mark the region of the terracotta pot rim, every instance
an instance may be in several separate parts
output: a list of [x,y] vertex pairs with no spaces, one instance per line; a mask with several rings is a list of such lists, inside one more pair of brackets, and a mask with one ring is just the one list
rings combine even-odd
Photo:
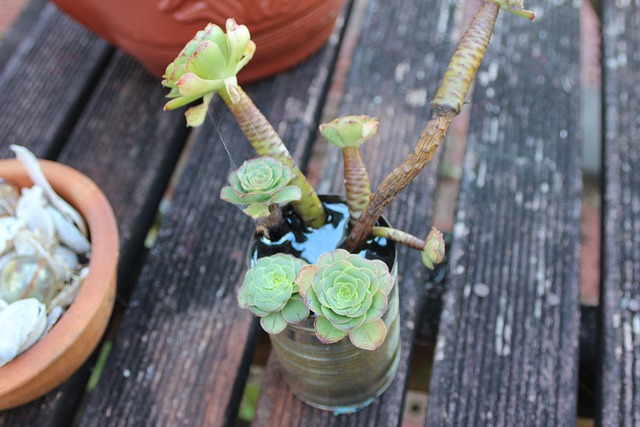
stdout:
[[[50,161],[40,161],[43,172],[57,193],[78,210],[86,220],[89,230],[92,243],[92,250],[89,266],[90,271],[81,288],[74,302],[49,332],[32,347],[4,366],[0,368],[0,410],[19,405],[40,396],[58,385],[67,378],[51,380],[45,372],[54,365],[65,362],[65,358],[74,359],[75,363],[67,377],[84,362],[96,345],[78,342],[87,328],[98,328],[101,336],[106,324],[104,314],[108,311],[106,321],[112,311],[115,292],[115,282],[119,250],[118,230],[114,214],[106,197],[94,182],[78,171],[68,166]],[[0,175],[15,182],[22,187],[32,185],[22,166],[16,159],[0,160]],[[45,383],[36,387],[38,395],[22,396],[22,388],[38,383],[41,376],[45,378]],[[76,345],[80,345],[82,354],[71,356],[67,352]],[[102,311],[99,320],[95,320],[97,311]],[[100,321],[105,325],[91,324]],[[12,396],[13,391],[21,396]]]

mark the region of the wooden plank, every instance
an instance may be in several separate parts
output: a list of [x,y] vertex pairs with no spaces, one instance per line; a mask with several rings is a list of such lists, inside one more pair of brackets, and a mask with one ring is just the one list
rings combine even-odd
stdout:
[[[121,302],[128,296],[140,259],[144,256],[143,245],[144,238],[152,223],[172,170],[186,139],[187,132],[181,112],[163,112],[161,108],[167,91],[137,63],[123,53],[117,53],[104,75],[59,157],[59,161],[77,168],[98,183],[111,203],[118,221],[121,241],[121,261],[119,265],[119,302],[116,306],[116,313],[122,309]],[[52,392],[32,403],[11,411],[0,413],[0,426],[25,425],[70,425],[80,402],[92,366],[87,364],[69,380]]]
[[38,21],[42,15],[43,8],[47,4],[47,0],[29,0],[18,17],[4,33],[0,30],[0,73],[9,62],[15,51],[29,35],[37,25]]
[[[365,13],[357,39],[346,39],[346,50],[339,55],[342,66],[350,67],[337,111],[331,111],[328,120],[336,116],[352,114],[368,114],[380,119],[379,135],[363,146],[363,156],[368,167],[374,188],[414,147],[428,117],[429,94],[434,94],[453,49],[448,37],[455,25],[457,1],[424,2],[409,0],[391,2],[373,0],[356,3],[355,20],[358,20],[358,8],[363,8]],[[354,414],[334,416],[331,412],[316,409],[293,397],[283,381],[274,356],[270,357],[254,424],[260,426],[335,426],[339,425],[386,426],[400,425],[405,392],[407,387],[414,335],[422,300],[419,289],[428,274],[421,262],[419,252],[400,248],[399,281],[401,288],[401,359],[396,378],[388,390],[373,404]],[[427,168],[410,187],[406,189],[392,205],[386,214],[393,225],[423,237],[427,234],[431,221],[437,166],[437,160]],[[321,174],[319,192],[344,194],[341,152],[334,147],[317,150],[313,165]],[[349,49],[357,43],[355,50]]]
[[640,425],[640,313],[640,243],[638,239],[640,202],[640,123],[638,119],[640,96],[640,58],[635,50],[640,40],[637,29],[640,24],[640,5],[636,2],[625,2],[605,0],[602,4],[603,12],[603,31],[604,147],[603,154],[604,168],[603,239],[601,289],[601,332],[602,346],[599,396],[602,404],[601,413],[597,414],[597,421],[601,426]]
[[[235,289],[245,270],[245,255],[253,224],[240,210],[219,199],[219,193],[231,168],[254,154],[226,108],[218,102],[211,111],[218,128],[209,121],[200,130],[171,202],[171,210],[162,223],[157,244],[150,252],[128,306],[98,388],[80,418],[81,425],[204,425],[213,426],[224,425],[234,419],[252,355],[256,321],[249,312],[238,308]],[[288,143],[297,158],[302,158],[308,149],[335,56],[337,38],[322,51],[296,69],[246,89]],[[224,143],[230,148],[232,160],[227,154]]]
[[5,136],[0,142],[0,158],[10,157],[9,144],[27,145],[37,156],[49,158],[54,157],[61,143],[69,134],[88,95],[112,50],[106,42],[93,35],[49,4],[44,9],[27,37],[16,47],[12,56],[0,71],[0,92],[4,100],[0,105],[0,128]]
[[433,367],[426,426],[486,425],[509,426],[540,425],[568,426],[576,424],[576,400],[578,361],[581,165],[580,160],[579,2],[546,1],[530,5],[539,14],[534,24],[503,12],[477,79],[471,109],[471,121],[451,251],[450,268]]

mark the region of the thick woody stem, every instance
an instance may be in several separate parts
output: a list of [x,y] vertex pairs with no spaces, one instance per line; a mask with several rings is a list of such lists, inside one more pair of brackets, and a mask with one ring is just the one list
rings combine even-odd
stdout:
[[467,30],[461,39],[452,57],[439,88],[432,103],[432,107],[439,106],[449,108],[459,113],[465,101],[466,96],[490,41],[498,14],[500,6],[492,1],[487,1],[478,11],[475,15]]
[[408,156],[401,165],[395,168],[381,183],[373,195],[363,214],[356,223],[350,233],[343,247],[352,253],[367,239],[376,223],[386,207],[394,200],[398,193],[408,185],[421,171],[433,157],[448,128],[456,113],[450,110],[436,109],[432,114],[426,128],[423,132],[415,149]]
[[249,97],[240,87],[236,87],[237,91],[233,96],[238,98],[237,102],[233,102],[228,92],[224,88],[219,92],[222,98],[234,116],[244,134],[260,156],[270,156],[276,158],[291,168],[295,177],[290,183],[299,187],[302,192],[302,199],[291,204],[305,224],[310,227],[318,228],[326,223],[326,213],[317,194],[298,167],[281,139],[275,130]]
[[349,209],[350,221],[353,224],[361,216],[363,211],[369,202],[371,192],[370,187],[370,183],[366,167],[362,158],[359,148],[355,147],[346,147],[343,150],[345,184],[347,203]]
[[414,249],[421,251],[424,249],[426,242],[423,240],[415,236],[400,230],[387,227],[374,227],[372,230],[372,235],[378,237],[382,237],[407,246]]
[[403,189],[417,176],[433,157],[452,120],[460,111],[471,83],[476,73],[491,38],[500,6],[492,2],[487,2],[477,12],[454,52],[439,89],[432,103],[432,111],[431,116],[415,148],[407,157],[402,164],[397,167],[386,177],[372,196],[369,204],[363,214],[353,227],[343,247],[351,252],[356,251],[371,234],[373,228],[386,207],[393,201],[399,192]]

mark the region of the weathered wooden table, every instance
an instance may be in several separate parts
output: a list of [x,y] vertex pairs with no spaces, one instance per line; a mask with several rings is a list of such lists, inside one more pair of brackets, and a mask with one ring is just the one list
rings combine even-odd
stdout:
[[[180,112],[162,113],[165,91],[138,63],[80,27],[43,0],[33,0],[0,44],[0,157],[10,157],[9,144],[26,145],[39,156],[69,164],[93,178],[105,190],[118,218],[122,242],[117,305],[109,330],[93,358],[66,383],[37,401],[0,414],[0,426],[91,425],[120,426],[233,425],[260,331],[252,315],[236,306],[235,290],[245,270],[245,250],[253,225],[236,209],[217,198],[231,167],[221,139],[230,146],[235,164],[252,155],[234,121],[220,102],[211,110],[220,132],[211,123],[189,134]],[[574,426],[577,409],[580,326],[579,274],[582,179],[581,171],[579,2],[545,0],[530,6],[539,14],[536,23],[501,15],[492,43],[482,65],[468,110],[471,116],[459,198],[453,228],[441,311],[424,309],[431,284],[416,252],[401,250],[402,361],[396,381],[377,402],[356,414],[336,416],[307,406],[288,393],[274,360],[269,359],[254,422],[258,426],[387,426],[400,425],[417,325],[439,319],[426,425]],[[324,193],[342,191],[339,154],[316,138],[318,121],[346,114],[367,114],[380,117],[380,134],[364,151],[375,184],[410,151],[428,117],[430,100],[456,43],[464,6],[452,0],[356,0],[345,11],[330,42],[321,52],[291,71],[246,88]],[[599,378],[596,420],[603,425],[640,425],[640,189],[639,52],[640,5],[636,2],[603,0],[604,142],[603,271],[597,370]],[[422,236],[431,224],[437,181],[437,160],[402,195],[386,214],[399,227]],[[150,250],[144,246],[160,207],[163,215]],[[88,381],[98,356],[105,361],[101,375]]]

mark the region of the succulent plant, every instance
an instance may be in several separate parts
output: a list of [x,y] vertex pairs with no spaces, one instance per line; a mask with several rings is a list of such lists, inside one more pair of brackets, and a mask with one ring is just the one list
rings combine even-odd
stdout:
[[383,343],[387,331],[385,323],[381,318],[387,310],[388,296],[395,282],[386,264],[378,260],[369,260],[341,249],[322,254],[315,265],[309,265],[301,269],[296,280],[299,287],[299,292],[308,308],[317,314],[314,327],[317,338],[324,343],[334,343],[348,336],[354,346],[368,350],[375,350]]
[[295,210],[307,226],[318,228],[325,224],[326,214],[317,194],[298,167],[281,138],[250,98],[238,84],[237,74],[252,58],[256,47],[246,26],[237,24],[232,18],[226,21],[226,34],[216,25],[210,24],[187,43],[176,59],[167,67],[162,84],[171,89],[167,97],[174,98],[165,104],[164,109],[171,110],[202,99],[202,103],[187,110],[185,114],[188,126],[195,127],[202,125],[214,94],[218,93],[236,119],[241,129],[259,156],[276,157],[294,172],[293,184],[301,189],[301,197],[291,203]]
[[433,227],[427,236],[422,254],[422,260],[427,268],[432,269],[443,260],[445,253],[445,244],[442,232]]
[[286,254],[278,254],[267,257],[260,258],[252,268],[246,272],[243,284],[238,292],[239,305],[243,308],[247,308],[260,317],[260,324],[265,331],[271,334],[277,334],[283,331],[288,323],[299,323],[305,320],[309,314],[309,310],[298,293],[299,287],[295,281],[296,276],[303,267],[307,265],[305,261]]
[[378,119],[362,115],[341,117],[330,122],[321,124],[319,130],[327,140],[342,149],[343,155],[345,185],[347,201],[350,217],[350,222],[354,223],[361,215],[368,203],[371,194],[369,177],[359,149],[362,144],[377,133],[378,125]]
[[[476,13],[460,41],[431,104],[431,115],[414,149],[382,181],[373,193],[359,147],[377,132],[378,120],[364,116],[347,116],[320,126],[321,134],[343,150],[350,230],[340,249],[320,255],[316,265],[301,266],[301,261],[287,255],[288,264],[278,255],[262,259],[248,272],[238,296],[241,306],[249,308],[261,318],[262,328],[271,333],[280,333],[288,323],[301,322],[312,311],[316,314],[314,327],[317,338],[324,343],[334,343],[348,336],[355,347],[371,350],[378,348],[386,337],[386,326],[382,318],[387,309],[389,293],[393,288],[395,280],[384,262],[368,260],[357,255],[365,242],[373,236],[390,239],[421,251],[423,263],[431,269],[443,260],[445,249],[442,233],[433,228],[425,240],[402,231],[376,225],[384,210],[433,158],[450,124],[465,104],[466,96],[491,38],[499,10],[504,9],[519,16],[534,19],[533,12],[523,9],[522,0],[487,0]],[[175,61],[167,67],[162,85],[171,88],[165,109],[173,109],[203,98],[203,103],[186,112],[189,127],[202,124],[213,94],[217,92],[228,107],[257,154],[263,158],[246,162],[229,177],[230,184],[221,190],[221,199],[243,206],[244,212],[258,220],[259,233],[269,239],[269,230],[281,231],[282,217],[278,205],[290,202],[305,227],[320,228],[326,224],[328,216],[314,189],[300,170],[277,132],[238,84],[236,75],[251,59],[256,48],[246,27],[230,19],[226,24],[227,34],[211,23],[187,44]]]
[[377,133],[378,125],[378,119],[369,117],[364,115],[358,116],[347,116],[335,119],[328,123],[321,124],[319,128],[321,133],[327,140],[340,148],[357,148]]
[[244,162],[239,169],[231,173],[228,179],[230,184],[222,188],[220,197],[224,200],[237,205],[244,206],[243,212],[255,219],[270,216],[270,206],[276,204],[284,204],[301,198],[301,188],[289,184],[293,178],[293,171],[278,160],[271,157],[261,157]]
[[419,238],[404,231],[388,227],[382,227],[378,226],[373,228],[372,235],[378,237],[382,237],[397,242],[414,249],[421,251],[422,255],[422,260],[427,268],[432,269],[443,260],[445,253],[445,244],[442,232],[433,227],[431,229],[425,240]]
[[171,89],[167,96],[173,99],[166,103],[164,110],[171,110],[188,104],[202,98],[203,103],[188,110],[186,114],[188,126],[198,126],[202,124],[214,93],[224,88],[233,98],[238,91],[236,74],[250,61],[255,51],[255,43],[250,40],[250,33],[246,26],[237,24],[234,19],[227,19],[226,24],[226,35],[221,28],[214,24],[208,24],[204,30],[198,32],[192,40],[188,42],[173,62],[169,64],[163,77],[162,85]]

